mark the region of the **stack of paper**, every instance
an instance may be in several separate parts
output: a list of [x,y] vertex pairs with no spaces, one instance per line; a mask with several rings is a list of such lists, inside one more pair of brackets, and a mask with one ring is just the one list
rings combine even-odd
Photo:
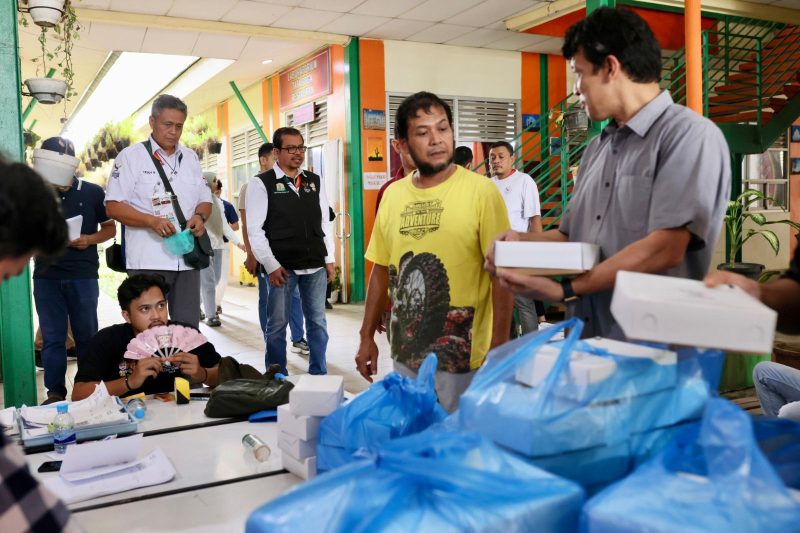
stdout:
[[68,447],[61,467],[59,476],[46,479],[43,483],[66,503],[70,504],[106,495],[118,493],[137,488],[166,483],[174,478],[176,471],[162,450],[156,449],[144,458],[137,460],[142,440],[142,434],[126,438],[89,442]]
[[[69,404],[68,410],[74,419],[76,432],[83,429],[123,424],[129,422],[129,415],[122,407],[117,397],[110,396],[105,385],[101,382],[90,396],[83,400],[75,402],[60,402]],[[46,406],[29,406],[23,405],[19,410],[19,415],[24,433],[23,437],[34,437],[49,434],[48,425],[52,423],[57,414],[57,404],[51,404]]]

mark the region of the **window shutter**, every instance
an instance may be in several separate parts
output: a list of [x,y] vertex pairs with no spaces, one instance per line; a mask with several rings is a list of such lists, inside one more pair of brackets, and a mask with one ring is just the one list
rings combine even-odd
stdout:
[[517,109],[517,103],[512,101],[496,101],[465,99],[458,98],[458,124],[457,141],[497,141],[501,140],[512,141],[517,135],[518,114]]

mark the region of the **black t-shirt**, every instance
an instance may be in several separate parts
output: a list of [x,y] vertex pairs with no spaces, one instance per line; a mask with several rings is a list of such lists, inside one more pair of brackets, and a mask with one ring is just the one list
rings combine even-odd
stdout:
[[[84,382],[113,381],[132,373],[136,361],[123,358],[129,341],[135,337],[131,324],[125,323],[109,326],[99,331],[91,340],[86,353],[79,363],[74,382]],[[148,377],[140,389],[134,389],[123,396],[140,393],[150,394],[164,392],[170,392],[174,390],[174,376],[183,376],[178,373],[161,372],[156,378]],[[209,341],[190,352],[198,357],[200,365],[209,369],[219,363],[221,357]],[[169,323],[192,327],[178,322]]]

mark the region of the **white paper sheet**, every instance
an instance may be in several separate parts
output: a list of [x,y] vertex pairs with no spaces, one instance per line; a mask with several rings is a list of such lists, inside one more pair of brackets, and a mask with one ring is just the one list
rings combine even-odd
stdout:
[[68,230],[69,240],[72,241],[80,237],[83,219],[83,215],[78,215],[65,220],[68,226]]
[[[60,471],[61,477],[71,480],[92,477],[91,472],[100,469],[107,471],[119,470],[121,464],[133,462],[137,459],[142,440],[142,433],[133,436],[124,438],[88,442],[67,447]],[[107,470],[109,466],[117,466],[113,470]],[[73,473],[79,473],[79,476],[68,476]]]
[[66,480],[59,476],[49,478],[44,481],[44,485],[67,504],[71,504],[110,494],[114,494],[137,488],[150,486],[168,482],[174,478],[176,474],[174,467],[161,449],[156,449],[147,456],[130,465],[125,469],[93,477],[87,480],[72,482]]
[[[105,384],[101,382],[96,387],[94,392],[88,397],[83,400],[69,403],[69,411],[75,422],[76,428],[110,424],[128,421],[127,413],[121,410],[114,397],[109,395]],[[27,427],[45,427],[52,422],[57,414],[56,404],[51,404],[47,406],[22,406],[19,413]]]

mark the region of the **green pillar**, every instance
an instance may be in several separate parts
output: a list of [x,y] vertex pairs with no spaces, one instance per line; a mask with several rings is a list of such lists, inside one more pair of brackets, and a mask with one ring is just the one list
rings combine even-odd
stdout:
[[540,74],[539,78],[540,90],[540,147],[541,161],[544,162],[549,158],[549,119],[548,115],[549,109],[549,87],[548,54],[539,54],[539,58]]
[[[595,10],[601,7],[616,7],[616,0],[586,0],[586,6],[587,16]],[[601,133],[609,121],[607,120],[597,122],[590,121],[588,133],[589,139]]]
[[[734,200],[743,192],[742,183],[742,179],[744,156],[742,153],[731,153],[731,183],[730,200]],[[729,235],[725,232],[726,245],[725,258],[729,257],[730,251],[730,240]],[[737,255],[733,260],[739,263],[742,259],[741,252],[741,248]]]
[[365,296],[364,233],[362,167],[360,78],[360,66],[359,39],[355,36],[345,48],[345,96],[346,116],[345,125],[346,143],[345,147],[348,191],[348,212],[351,217],[351,234],[349,242],[350,262],[350,301],[355,302],[363,301]]
[[254,116],[250,108],[234,81],[229,81],[229,84],[233,91],[237,99],[249,118],[255,130],[258,132],[264,143],[270,142],[263,130]]
[[[27,267],[22,274],[0,285],[0,355],[4,388],[4,406],[20,406],[24,403],[34,406],[37,400],[33,350],[33,329],[30,274]],[[10,159],[19,161],[23,159],[22,118],[20,91],[21,86],[18,47],[16,2],[4,1],[0,3],[0,107],[3,111],[0,115],[0,152]]]

